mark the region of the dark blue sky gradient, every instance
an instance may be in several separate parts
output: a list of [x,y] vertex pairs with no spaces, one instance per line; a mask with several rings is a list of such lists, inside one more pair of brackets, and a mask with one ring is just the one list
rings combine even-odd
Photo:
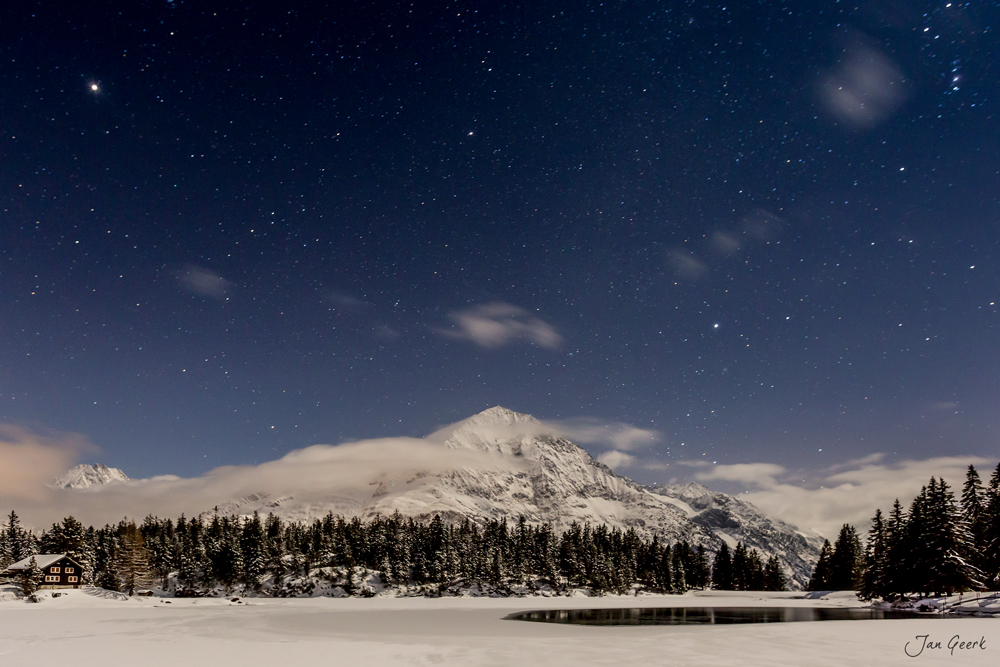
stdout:
[[[997,301],[1000,297],[1000,11],[995,3],[873,2],[863,8],[832,1],[784,3],[574,2],[396,2],[278,3],[175,2],[5,3],[0,15],[0,271],[0,422],[81,433],[104,450],[97,458],[134,476],[198,473],[220,464],[261,462],[310,444],[389,435],[418,435],[496,404],[550,419],[589,418],[657,430],[662,438],[643,458],[665,462],[703,456],[724,463],[766,461],[813,470],[876,452],[915,458],[952,453],[996,456],[1000,411]],[[555,328],[558,345],[516,339],[489,348],[453,335],[457,315],[493,303],[511,304]],[[644,481],[662,481],[666,472],[623,470]]]

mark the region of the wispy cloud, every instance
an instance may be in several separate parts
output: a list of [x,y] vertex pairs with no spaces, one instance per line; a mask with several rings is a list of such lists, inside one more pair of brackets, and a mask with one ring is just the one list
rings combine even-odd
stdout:
[[182,286],[193,293],[219,300],[224,300],[231,293],[232,283],[210,270],[189,264],[177,272],[177,278]]
[[609,422],[590,417],[583,417],[572,419],[555,421],[545,420],[553,431],[577,443],[598,445],[628,452],[632,452],[649,447],[661,439],[661,434],[656,430],[639,428],[625,422]]
[[43,434],[32,432],[17,426],[0,424],[0,495],[0,503],[7,507],[14,507],[24,502],[35,502],[44,499],[47,493],[46,484],[68,470],[81,454],[95,452],[96,448],[82,436],[70,433],[51,432]]
[[449,317],[453,324],[452,328],[434,328],[435,332],[447,338],[468,341],[487,348],[494,348],[517,342],[529,342],[545,348],[556,349],[564,341],[553,326],[520,307],[501,302],[494,302],[451,313]]
[[634,456],[618,450],[613,450],[608,452],[603,453],[597,457],[597,461],[613,469],[629,467],[635,464],[638,459]]
[[656,430],[640,428],[624,422],[610,422],[591,417],[582,417],[571,419],[554,421],[550,420],[543,422],[552,432],[567,438],[579,444],[588,445],[594,448],[611,448],[596,456],[596,460],[615,470],[640,467],[648,470],[659,469],[666,469],[666,466],[654,460],[641,457],[638,453],[649,448],[661,440],[661,434]]
[[708,272],[708,265],[695,257],[690,253],[675,248],[667,253],[668,262],[677,276],[685,280],[696,281],[705,276]]
[[868,44],[867,39],[859,34],[854,34],[846,45],[838,67],[827,74],[817,86],[819,100],[833,116],[850,126],[861,129],[870,129],[893,115],[906,101],[910,95],[909,84],[900,68],[888,55]]
[[773,487],[776,483],[776,477],[786,472],[784,467],[776,464],[764,463],[750,463],[746,464],[717,465],[705,472],[696,474],[696,478],[700,481],[734,481],[752,485],[763,488]]
[[849,523],[865,531],[877,507],[887,512],[896,498],[907,506],[932,476],[945,479],[953,489],[960,489],[968,465],[973,464],[983,473],[995,465],[996,461],[974,456],[937,457],[923,460],[906,460],[885,464],[883,454],[874,454],[867,457],[837,465],[820,472],[803,474],[773,463],[751,463],[700,468],[694,476],[699,482],[730,481],[745,484],[749,490],[739,496],[767,512],[804,529],[812,530],[833,540],[843,523]]
[[[119,519],[124,515],[140,518],[148,514],[163,516],[195,515],[251,494],[267,493],[272,497],[292,496],[306,504],[327,500],[334,496],[346,507],[360,507],[370,500],[379,481],[402,484],[421,472],[445,472],[469,468],[492,470],[511,469],[517,463],[474,450],[457,450],[446,447],[439,439],[403,437],[361,441],[336,445],[317,445],[293,451],[279,459],[257,465],[225,466],[214,469],[199,477],[185,478],[169,475],[76,490],[46,487],[46,483],[65,472],[74,460],[73,448],[64,449],[60,443],[15,442],[11,448],[5,440],[0,451],[4,465],[0,467],[0,507],[15,507],[26,524],[39,528],[71,514],[85,523],[98,525]],[[23,450],[10,466],[9,454],[18,454],[17,446]]]

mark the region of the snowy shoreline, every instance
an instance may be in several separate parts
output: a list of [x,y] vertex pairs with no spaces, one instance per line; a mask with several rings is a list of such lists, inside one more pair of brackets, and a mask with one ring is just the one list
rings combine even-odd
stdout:
[[[835,621],[717,626],[580,626],[503,620],[511,612],[538,609],[707,606],[864,607],[852,593],[834,593],[810,600],[801,592],[762,593],[709,591],[672,595],[487,598],[483,597],[263,598],[126,598],[92,589],[77,589],[54,598],[45,590],[41,604],[28,604],[6,595],[0,602],[0,664],[13,667],[63,663],[87,667],[128,659],[155,666],[236,664],[245,665],[303,664],[378,665],[606,665],[640,661],[655,665],[842,665],[859,660],[876,664],[913,664],[904,647],[921,647],[920,660],[952,657],[947,644],[957,637],[954,657],[965,665],[995,664],[1000,655],[1000,625],[992,618],[948,617],[874,621]],[[975,648],[958,649],[956,645],[975,642]]]

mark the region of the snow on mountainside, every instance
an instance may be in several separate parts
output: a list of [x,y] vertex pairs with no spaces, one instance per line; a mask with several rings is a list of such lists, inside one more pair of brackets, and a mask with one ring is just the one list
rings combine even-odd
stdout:
[[71,469],[67,473],[51,482],[50,486],[58,488],[73,489],[79,489],[103,485],[113,482],[126,482],[131,480],[119,468],[111,468],[102,464],[81,464]]
[[806,578],[798,582],[804,586],[814,566],[823,543],[823,537],[804,534],[794,526],[767,516],[755,506],[730,495],[712,491],[700,484],[693,483],[653,486],[646,487],[650,492],[677,501],[690,510],[688,515],[692,522],[713,532],[732,546],[739,542],[763,552],[776,555],[794,571],[803,573]]
[[696,484],[647,488],[615,473],[572,442],[557,435],[535,418],[496,406],[427,437],[453,450],[472,450],[492,456],[499,464],[491,469],[460,467],[445,471],[428,468],[397,476],[383,475],[369,481],[370,494],[365,497],[338,493],[336,489],[302,498],[295,495],[272,496],[266,489],[218,507],[220,512],[233,515],[271,512],[288,520],[309,520],[330,512],[366,519],[398,512],[417,519],[429,519],[438,513],[444,520],[521,518],[533,523],[551,522],[558,531],[566,528],[574,521],[600,523],[623,529],[633,528],[644,538],[655,536],[672,543],[681,540],[715,551],[725,541],[732,545],[738,540],[761,551],[765,558],[774,553],[781,558],[793,585],[804,586],[818,557],[819,543],[804,537],[792,526],[769,518],[752,505]]

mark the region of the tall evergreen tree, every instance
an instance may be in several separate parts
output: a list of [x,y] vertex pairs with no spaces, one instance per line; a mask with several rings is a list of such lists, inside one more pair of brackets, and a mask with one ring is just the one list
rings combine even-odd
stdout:
[[86,530],[80,521],[72,516],[68,516],[59,524],[53,524],[50,530],[43,534],[39,547],[43,553],[54,554],[65,554],[81,565],[81,579],[82,583],[90,583],[93,579],[93,562],[94,558],[93,547],[87,539]]
[[149,585],[152,575],[152,570],[149,564],[149,553],[142,534],[134,522],[129,522],[120,528],[119,547],[115,563],[115,571],[123,589],[129,596],[133,596],[138,588]]
[[984,585],[991,590],[996,590],[1000,585],[1000,462],[992,474],[987,488],[986,499],[986,514],[983,528],[985,548],[982,560],[984,572]]
[[817,591],[830,590],[830,561],[832,554],[832,547],[828,540],[824,540],[817,563],[806,589],[810,591]]
[[974,466],[970,464],[967,470],[961,496],[961,506],[963,518],[970,533],[973,551],[973,561],[976,566],[981,568],[985,564],[982,557],[987,549],[987,538],[986,531],[988,523],[987,518],[988,502],[987,493]]
[[786,590],[787,585],[781,562],[777,555],[771,555],[768,559],[765,565],[763,575],[763,591],[782,591]]
[[32,536],[30,532],[21,527],[19,517],[13,509],[7,519],[7,523],[5,530],[7,547],[11,562],[17,562],[37,552],[37,549],[33,549],[33,543]]
[[935,485],[932,477],[928,490],[927,518],[924,529],[928,566],[928,586],[930,591],[948,594],[971,588],[982,588],[981,573],[972,562],[973,542],[968,526],[947,483],[942,478]]
[[742,542],[738,542],[733,552],[732,563],[732,589],[738,591],[751,590],[750,578],[751,578],[749,557],[747,549]]
[[705,589],[709,585],[710,575],[710,570],[707,552],[704,545],[699,545],[695,551],[694,563],[695,563],[693,570],[695,579],[690,583],[693,586],[700,589]]
[[37,591],[42,580],[43,574],[36,561],[35,557],[31,556],[30,560],[27,567],[23,568],[19,574],[19,582],[22,594],[26,598],[30,600],[35,601],[34,595]]
[[715,590],[734,590],[734,578],[732,558],[727,544],[723,542],[713,561],[712,572],[712,585]]
[[859,597],[864,600],[872,600],[878,598],[886,598],[889,593],[888,576],[889,536],[881,510],[877,509],[868,533],[868,537],[864,555],[864,565],[859,592]]
[[904,553],[904,541],[908,520],[900,501],[896,497],[886,523],[886,557],[884,577],[884,592],[893,595],[902,594],[906,589],[906,574],[903,569]]
[[844,524],[841,529],[830,558],[830,572],[828,585],[831,590],[858,590],[860,583],[860,576],[863,563],[863,552],[859,538],[855,529],[850,524]]
[[242,568],[239,574],[239,579],[248,589],[256,591],[260,588],[261,578],[267,570],[265,534],[259,514],[255,511],[252,516],[243,523],[239,538]]

